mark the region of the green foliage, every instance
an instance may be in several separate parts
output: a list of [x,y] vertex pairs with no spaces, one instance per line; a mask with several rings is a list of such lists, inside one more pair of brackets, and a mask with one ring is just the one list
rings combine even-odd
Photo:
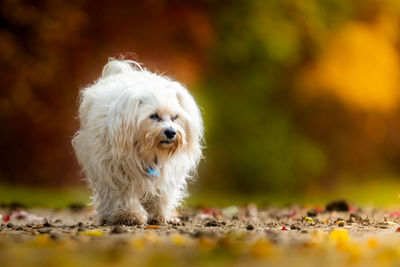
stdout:
[[[292,191],[305,188],[331,171],[328,167],[329,142],[319,142],[311,136],[304,133],[304,125],[298,122],[298,102],[294,89],[298,73],[308,60],[318,55],[321,45],[334,30],[350,20],[365,13],[364,6],[374,6],[374,1],[363,3],[336,0],[324,1],[272,1],[252,0],[250,1],[233,1],[228,5],[215,9],[214,18],[218,38],[212,56],[213,67],[207,74],[207,78],[201,87],[205,102],[205,119],[207,131],[207,168],[203,168],[202,177],[214,188],[239,191]],[[316,106],[312,112],[320,112]]]
[[90,203],[89,195],[88,191],[84,190],[82,187],[78,188],[65,188],[61,189],[47,188],[38,188],[15,186],[11,187],[0,183],[0,204],[9,204],[15,202],[19,203],[29,208],[34,207],[60,208],[64,208],[74,204],[85,206]]

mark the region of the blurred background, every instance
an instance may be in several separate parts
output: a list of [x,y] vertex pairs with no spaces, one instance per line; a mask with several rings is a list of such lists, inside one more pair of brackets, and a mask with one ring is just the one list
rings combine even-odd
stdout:
[[201,164],[197,181],[192,186],[193,198],[204,200],[209,195],[244,197],[286,201],[328,195],[375,201],[397,202],[400,188],[400,2],[396,0],[282,0],[192,1],[174,0],[118,1],[2,0],[0,4],[0,120],[2,127],[0,134],[0,195],[10,198],[27,195],[16,188],[50,189],[77,188],[82,191],[85,186],[71,146],[71,137],[78,128],[76,117],[78,92],[97,78],[108,58],[121,56],[139,61],[148,69],[166,74],[184,83],[196,98],[203,111],[206,130],[205,160]]

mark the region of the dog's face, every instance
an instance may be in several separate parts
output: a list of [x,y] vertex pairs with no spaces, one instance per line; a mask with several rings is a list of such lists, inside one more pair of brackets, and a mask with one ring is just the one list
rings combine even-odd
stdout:
[[[184,99],[177,91],[172,88],[163,88],[161,95],[159,90],[155,92],[151,91],[145,91],[141,94],[133,96],[121,96],[121,102],[116,101],[119,107],[116,116],[122,116],[117,128],[117,133],[115,137],[117,148],[122,152],[121,156],[125,157],[137,153],[144,166],[162,163],[175,154],[183,151],[188,153],[197,140],[193,138],[195,135],[196,128],[193,122],[185,107],[192,103],[186,103]],[[112,121],[119,121],[114,119]]]
[[151,163],[158,164],[174,154],[180,152],[186,148],[191,125],[185,111],[180,104],[178,98],[174,92],[171,92],[164,96],[156,95],[152,95],[142,98],[137,110],[138,122],[138,126],[137,130],[138,136],[138,141],[137,145],[141,148],[140,151],[141,155],[148,159]]
[[109,127],[108,136],[109,136],[114,154],[118,158],[129,158],[136,161],[144,169],[150,166],[162,164],[174,155],[181,152],[187,154],[189,158],[197,159],[201,153],[199,144],[202,131],[202,125],[197,106],[186,90],[177,83],[168,82],[165,86],[163,82],[162,87],[154,87],[157,89],[148,89],[138,92],[128,90],[121,94],[113,104],[108,115]]
[[185,117],[184,113],[177,100],[172,98],[170,99],[161,99],[158,97],[152,96],[142,100],[141,107],[138,108],[139,116],[139,130],[141,138],[145,148],[148,150],[155,151],[159,153],[166,153],[170,154],[175,152],[178,150],[183,148],[186,143],[186,134],[185,127],[188,123]]

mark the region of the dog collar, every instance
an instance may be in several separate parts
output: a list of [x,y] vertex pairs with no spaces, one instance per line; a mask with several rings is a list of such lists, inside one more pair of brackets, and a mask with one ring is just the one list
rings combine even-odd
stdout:
[[155,169],[150,165],[149,166],[147,170],[147,174],[151,177],[154,178],[159,177],[159,171]]

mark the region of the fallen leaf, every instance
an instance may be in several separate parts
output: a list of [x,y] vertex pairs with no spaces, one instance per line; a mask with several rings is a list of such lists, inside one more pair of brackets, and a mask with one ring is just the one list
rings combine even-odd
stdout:
[[400,211],[396,211],[391,213],[390,212],[390,217],[400,217]]
[[269,242],[265,239],[260,239],[253,243],[250,249],[250,251],[251,255],[257,258],[265,258],[271,255],[271,243]]
[[132,239],[131,245],[136,249],[141,249],[145,247],[147,243],[147,242],[145,238],[137,238],[133,240]]
[[10,220],[10,215],[7,213],[2,216],[3,217],[3,221],[5,222],[9,222]]
[[198,246],[201,251],[205,252],[209,252],[213,250],[216,247],[217,243],[215,240],[207,237],[203,237],[199,239]]
[[54,241],[52,240],[48,234],[39,234],[35,239],[35,244],[42,247],[47,246],[53,245]]
[[100,230],[89,230],[82,233],[83,236],[90,236],[99,237],[104,235],[104,233]]
[[312,218],[305,216],[304,219],[305,221],[310,223],[314,223],[314,220]]
[[174,244],[178,246],[181,246],[185,244],[185,241],[182,235],[176,234],[175,234],[171,236],[171,239]]
[[376,248],[378,246],[378,242],[377,242],[376,238],[369,238],[367,242],[367,246],[372,249]]
[[258,209],[256,205],[257,204],[249,204],[246,209],[246,216],[251,217],[257,217],[258,215]]
[[331,231],[329,236],[331,241],[332,241],[337,244],[338,247],[341,247],[349,241],[350,237],[347,230],[343,229],[335,229]]
[[155,245],[160,243],[160,240],[158,236],[153,232],[147,232],[145,236],[147,242],[152,244]]
[[28,217],[29,213],[23,210],[15,210],[17,211],[12,211],[10,215],[10,219],[14,219],[21,220],[26,219]]
[[231,217],[239,212],[239,208],[235,206],[231,206],[226,208],[225,207],[222,211],[222,214],[227,217]]
[[203,212],[204,214],[216,216],[217,215],[217,211],[215,209],[211,208],[206,208],[208,209],[204,209]]

